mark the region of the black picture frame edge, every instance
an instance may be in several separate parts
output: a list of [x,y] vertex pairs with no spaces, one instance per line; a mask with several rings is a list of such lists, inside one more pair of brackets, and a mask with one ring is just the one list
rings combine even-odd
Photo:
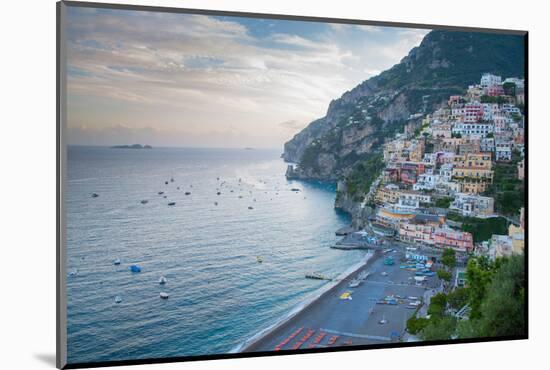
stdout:
[[[519,30],[472,27],[363,20],[323,17],[274,14],[231,11],[119,4],[60,0],[56,4],[56,158],[56,311],[56,367],[60,369],[71,369],[198,361],[307,354],[314,353],[345,352],[349,351],[416,347],[453,344],[467,344],[519,340],[529,339],[529,272],[528,268],[529,234],[529,133],[528,114],[529,90],[528,74],[529,68],[529,30]],[[66,149],[64,133],[66,129],[66,79],[64,74],[66,70],[66,41],[65,26],[67,6],[110,9],[218,16],[229,16],[319,22],[424,29],[438,29],[456,31],[493,33],[524,36],[524,77],[525,81],[524,124],[524,165],[525,175],[524,180],[525,196],[524,221],[525,305],[524,317],[525,323],[525,334],[516,336],[487,337],[447,340],[347,346],[331,348],[299,349],[290,351],[268,351],[154,358],[76,363],[67,364],[66,281],[65,217],[64,210],[64,179],[66,172]]]

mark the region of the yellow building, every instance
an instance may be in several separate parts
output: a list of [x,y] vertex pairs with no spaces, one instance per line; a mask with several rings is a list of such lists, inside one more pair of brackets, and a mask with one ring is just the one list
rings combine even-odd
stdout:
[[399,194],[400,194],[398,189],[393,189],[386,186],[383,186],[378,189],[376,194],[375,195],[375,202],[380,203],[393,203],[393,204],[397,203],[399,198]]
[[520,227],[522,226],[516,226],[512,224],[511,223],[508,230],[508,234],[512,239],[512,250],[514,254],[520,254],[524,252],[524,232],[523,228]]
[[460,184],[460,192],[467,193],[478,194],[485,191],[490,183],[491,184],[493,180],[493,173],[492,168],[491,153],[480,152],[482,153],[468,153],[460,155],[455,155],[454,160],[454,166],[452,172],[453,179]]
[[479,152],[477,153],[467,153],[460,155],[455,155],[453,161],[454,159],[454,166],[464,168],[474,168],[491,170],[492,166],[492,158],[490,152]]

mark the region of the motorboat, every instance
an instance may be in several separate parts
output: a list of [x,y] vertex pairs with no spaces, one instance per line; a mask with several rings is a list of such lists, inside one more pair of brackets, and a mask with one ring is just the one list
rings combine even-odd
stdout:
[[147,204],[148,202],[148,200],[141,200],[141,204]]
[[176,202],[172,202],[168,203],[168,206],[172,206],[176,205]]
[[161,276],[159,279],[159,284],[163,285],[166,284],[167,280],[165,276]]
[[160,296],[161,299],[167,299],[169,298],[169,294],[165,292],[160,292],[159,296]]
[[114,300],[116,304],[117,303],[118,304],[122,302],[122,298],[121,297],[117,295]]
[[121,260],[118,258],[116,258],[113,263],[115,265],[119,265],[121,264]]
[[141,267],[137,265],[131,265],[130,267],[130,271],[136,273],[142,272],[141,271]]

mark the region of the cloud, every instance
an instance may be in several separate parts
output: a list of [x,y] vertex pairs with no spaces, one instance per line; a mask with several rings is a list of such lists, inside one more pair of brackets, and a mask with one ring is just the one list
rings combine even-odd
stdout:
[[[418,40],[419,34],[410,32],[388,37],[381,27],[380,32],[359,26],[339,25],[359,34],[339,35],[330,32],[334,25],[317,25],[304,22],[299,27],[284,29],[274,20],[261,25],[268,34],[260,36],[235,18],[227,17],[221,18],[197,15],[106,10],[84,11],[80,8],[70,8],[68,22],[68,83],[70,140],[83,144],[87,140],[95,142],[112,142],[108,135],[114,135],[118,142],[125,135],[137,139],[150,135],[160,142],[164,140],[174,145],[179,140],[184,146],[190,137],[197,142],[207,142],[210,134],[213,145],[224,135],[237,141],[239,146],[259,146],[245,140],[255,140],[269,146],[279,146],[310,121],[324,114],[329,102],[365,79],[395,63],[397,52],[401,58]],[[226,130],[231,125],[231,134]]]

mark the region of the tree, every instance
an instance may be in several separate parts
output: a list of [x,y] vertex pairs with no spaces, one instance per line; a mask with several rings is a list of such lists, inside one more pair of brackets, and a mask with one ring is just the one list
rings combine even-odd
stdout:
[[407,331],[411,334],[415,335],[422,331],[426,326],[428,324],[429,320],[425,318],[417,318],[414,314],[412,317],[407,320]]
[[441,197],[443,198],[438,198],[435,202],[435,206],[439,208],[449,208],[450,205],[453,200],[453,198],[447,197]]
[[516,84],[512,82],[506,82],[502,85],[505,95],[515,96],[516,94]]
[[450,307],[456,310],[458,310],[463,307],[468,303],[469,295],[468,289],[466,288],[457,288],[448,294],[447,297],[448,303]]
[[456,319],[452,316],[446,316],[434,320],[430,320],[421,333],[422,340],[445,340],[450,339],[455,334],[456,330]]
[[466,277],[468,282],[469,294],[469,302],[471,310],[470,318],[475,319],[481,317],[481,305],[486,293],[486,288],[490,282],[493,272],[493,264],[485,257],[471,258],[468,262],[466,273]]
[[444,313],[446,308],[447,302],[447,296],[443,293],[439,293],[435,295],[430,299],[430,303],[428,309],[428,313],[429,315],[438,316],[442,316]]
[[524,259],[523,255],[519,256],[513,256],[504,260],[487,288],[487,294],[480,307],[481,317],[478,326],[479,330],[478,332],[479,336],[489,336],[520,335],[525,334],[524,307],[525,282]]
[[437,273],[438,278],[447,282],[451,282],[450,281],[452,277],[452,273],[448,271],[444,270],[438,270]]
[[456,265],[456,254],[455,250],[450,248],[447,248],[443,251],[441,261],[447,268],[451,269],[455,267]]
[[[524,335],[526,330],[524,317],[525,311],[525,282],[524,255],[516,255],[511,257],[497,259],[493,265],[476,262],[476,266],[471,268],[472,275],[476,274],[486,280],[489,273],[492,278],[488,282],[481,280],[484,290],[472,290],[476,285],[470,284],[469,291],[471,312],[469,320],[462,322],[458,327],[458,334],[460,338],[479,337],[489,337],[519,335]],[[480,297],[479,302],[474,301]]]

